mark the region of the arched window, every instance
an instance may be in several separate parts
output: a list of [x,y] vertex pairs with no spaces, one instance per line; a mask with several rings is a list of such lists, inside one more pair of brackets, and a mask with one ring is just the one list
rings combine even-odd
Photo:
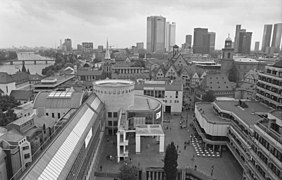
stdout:
[[231,57],[231,53],[229,51],[228,55],[228,59]]

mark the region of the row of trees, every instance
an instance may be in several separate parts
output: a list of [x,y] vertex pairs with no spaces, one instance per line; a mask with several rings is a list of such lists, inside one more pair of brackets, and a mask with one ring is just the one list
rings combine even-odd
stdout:
[[11,60],[18,58],[17,57],[17,55],[15,51],[0,51],[0,61]]
[[55,56],[55,64],[53,65],[51,65],[43,69],[42,70],[42,75],[50,76],[53,75],[58,72],[63,68],[68,67],[73,67],[74,63],[75,65],[77,60],[76,55],[72,54],[67,54],[57,53],[53,56]]
[[5,126],[11,122],[17,119],[16,115],[13,110],[12,108],[13,108],[19,105],[20,103],[17,101],[11,96],[3,95],[5,96],[0,95],[0,126]]

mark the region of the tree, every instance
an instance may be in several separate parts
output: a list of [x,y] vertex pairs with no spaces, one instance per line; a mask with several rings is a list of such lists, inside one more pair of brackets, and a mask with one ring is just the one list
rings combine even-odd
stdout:
[[27,71],[24,64],[23,64],[22,68],[22,72],[27,72]]
[[130,166],[126,164],[124,164],[120,169],[120,174],[121,180],[137,180],[138,174],[138,168],[135,166]]
[[238,81],[238,71],[235,65],[233,64],[232,68],[229,70],[228,78],[230,82],[232,82],[237,83]]
[[205,95],[203,95],[202,100],[205,102],[211,102],[215,101],[216,98],[213,91],[211,90],[208,91],[208,93],[207,91]]
[[177,169],[178,163],[177,164],[178,154],[176,148],[173,142],[170,142],[172,143],[168,145],[166,149],[164,161],[164,172],[167,180],[176,180],[177,173]]

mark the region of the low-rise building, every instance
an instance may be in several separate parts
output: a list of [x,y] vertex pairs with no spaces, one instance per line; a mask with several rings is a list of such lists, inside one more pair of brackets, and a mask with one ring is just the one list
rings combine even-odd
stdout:
[[14,97],[16,101],[17,100],[19,102],[21,103],[19,104],[24,104],[28,102],[33,100],[34,98],[33,92],[30,90],[12,90],[10,96]]
[[169,113],[180,113],[182,112],[183,90],[183,85],[181,81],[138,81],[135,85],[134,92],[135,94],[142,95],[151,96],[156,98],[163,102],[164,108],[164,112]]

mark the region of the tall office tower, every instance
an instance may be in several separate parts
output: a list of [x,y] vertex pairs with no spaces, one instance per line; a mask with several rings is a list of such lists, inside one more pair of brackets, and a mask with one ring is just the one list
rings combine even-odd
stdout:
[[251,53],[250,52],[251,42],[252,36],[252,32],[246,32],[246,30],[240,30],[239,33],[239,38],[238,53],[247,54]]
[[147,50],[150,52],[164,52],[165,50],[165,34],[166,18],[161,16],[149,16],[151,17],[147,17]]
[[256,53],[259,52],[259,43],[261,42],[257,41],[255,43],[255,48],[254,49]]
[[169,25],[169,52],[171,52],[173,48],[173,47],[175,44],[176,29],[176,24],[177,23],[173,22]]
[[72,43],[71,39],[67,38],[69,39],[65,39],[64,46],[65,44],[66,51],[72,51]]
[[175,22],[169,23],[170,22],[166,22],[165,29],[165,51],[170,52],[172,51],[173,47],[175,44],[175,34],[176,26]]
[[265,52],[267,47],[270,47],[271,34],[272,30],[272,24],[266,24],[265,26],[264,24],[264,29],[262,41],[262,46],[261,51],[264,52]]
[[272,43],[271,47],[275,48],[274,49],[274,52],[277,53],[280,51],[280,47],[282,32],[282,23],[277,23],[279,24],[274,24],[274,27],[272,39]]
[[137,49],[140,50],[144,49],[144,43],[142,42],[137,42],[136,45]]
[[241,25],[236,25],[236,28],[234,42],[234,50],[236,54],[238,52],[239,44],[239,32],[241,29]]
[[209,46],[209,53],[213,52],[215,49],[215,43],[216,33],[214,32],[208,32],[208,36]]
[[193,53],[196,54],[208,54],[209,52],[209,48],[208,33],[208,29],[206,28],[194,28],[194,32],[193,47]]
[[192,46],[192,35],[186,35],[185,45],[187,49],[188,47],[190,49]]

